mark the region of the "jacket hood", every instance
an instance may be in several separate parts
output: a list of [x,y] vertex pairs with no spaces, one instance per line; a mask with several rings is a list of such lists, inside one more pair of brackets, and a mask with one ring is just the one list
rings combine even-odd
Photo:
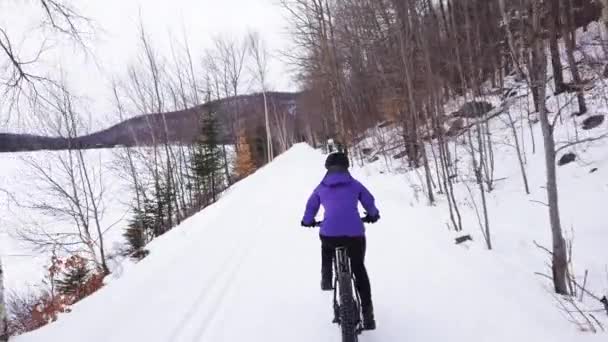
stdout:
[[328,172],[325,176],[321,183],[322,185],[330,187],[336,187],[334,186],[344,185],[352,183],[353,179],[349,172],[345,171],[340,172]]

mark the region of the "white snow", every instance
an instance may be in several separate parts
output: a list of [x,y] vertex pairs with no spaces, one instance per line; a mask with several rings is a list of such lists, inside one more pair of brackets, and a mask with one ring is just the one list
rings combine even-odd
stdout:
[[[0,174],[0,254],[6,269],[6,286],[9,291],[23,293],[31,290],[36,292],[50,263],[50,253],[44,253],[34,249],[31,244],[23,242],[17,235],[18,230],[26,228],[43,227],[48,233],[67,232],[74,233],[74,225],[73,221],[45,215],[39,210],[28,207],[35,204],[46,203],[55,204],[58,200],[47,193],[48,186],[26,161],[34,159],[42,166],[49,169],[53,176],[65,186],[65,172],[60,172],[58,157],[63,152],[49,151],[39,151],[24,153],[0,153],[0,162],[2,166]],[[132,200],[127,183],[112,169],[116,167],[114,149],[84,151],[85,157],[89,163],[90,171],[96,174],[90,176],[99,182],[94,183],[95,189],[104,189],[101,223],[108,252],[113,255],[115,247],[124,241],[122,235],[126,219],[130,218],[129,206]]]
[[[74,306],[72,313],[62,315],[59,320],[37,331],[14,338],[14,342],[75,341],[198,341],[339,341],[339,328],[331,323],[331,294],[320,290],[320,248],[316,230],[301,228],[298,223],[307,197],[323,175],[323,155],[305,145],[297,145],[274,162],[236,185],[219,201],[152,243],[150,256],[124,273],[97,293]],[[378,329],[361,335],[361,341],[566,341],[605,341],[604,335],[581,334],[555,306],[555,302],[533,273],[543,266],[525,253],[534,254],[528,239],[517,235],[523,230],[536,230],[541,237],[549,234],[547,225],[523,227],[505,222],[496,238],[497,252],[485,251],[480,242],[465,248],[453,244],[452,235],[445,231],[445,206],[430,207],[412,202],[413,192],[402,175],[382,175],[369,169],[356,169],[354,173],[375,195],[383,218],[379,223],[368,227],[368,252],[366,262],[371,279]],[[510,214],[518,222],[525,222],[525,215]],[[508,243],[518,239],[520,244],[514,251]],[[526,250],[522,257],[513,254]]]
[[[320,292],[320,248],[316,230],[300,228],[299,223],[306,199],[323,175],[323,155],[305,145],[297,145],[271,164],[231,188],[221,200],[150,244],[151,255],[136,265],[128,261],[116,267],[106,287],[73,307],[73,311],[43,329],[13,338],[16,342],[133,341],[339,341],[339,328],[331,323],[331,294]],[[480,204],[464,146],[452,142],[449,150],[458,152],[460,176],[455,186],[465,228],[459,235],[447,230],[448,210],[445,195],[438,196],[436,206],[427,206],[422,190],[423,170],[407,170],[400,160],[393,160],[390,154],[373,163],[354,167],[353,172],[376,196],[383,220],[368,227],[368,252],[366,262],[371,278],[378,330],[364,333],[360,341],[400,342],[405,341],[544,341],[569,342],[606,340],[606,334],[583,333],[569,319],[583,320],[576,312],[570,318],[553,294],[550,281],[534,273],[550,274],[548,254],[534,245],[552,246],[545,193],[545,169],[540,126],[534,125],[536,152],[532,153],[532,141],[527,126],[519,138],[526,155],[526,168],[532,193],[525,196],[511,134],[501,117],[490,122],[496,157],[495,190],[487,195],[494,249],[486,251],[471,199]],[[561,219],[566,238],[573,241],[573,273],[580,283],[588,270],[587,289],[601,297],[608,294],[608,214],[605,203],[608,193],[608,150],[604,140],[567,149],[578,154],[577,162],[558,168]],[[576,101],[564,108],[563,124],[557,125],[556,140],[560,142],[608,133],[608,123],[588,132],[580,129],[583,118],[570,118],[570,113],[576,110]],[[584,78],[593,78],[595,87],[586,93],[590,115],[608,115],[608,85],[589,67],[583,69]],[[5,261],[9,287],[18,288],[22,281],[40,275],[30,259],[9,258]],[[389,128],[370,131],[358,147],[371,147],[374,154],[382,143],[390,150],[401,145],[398,129]],[[531,102],[528,89],[520,84],[519,97],[512,103],[511,112],[521,126]],[[2,169],[0,187],[27,188],[27,182],[20,182],[22,167],[14,167],[8,172]],[[594,35],[598,29],[595,25],[578,39],[588,57],[598,56]],[[587,295],[579,306],[594,313],[606,328],[608,320],[599,303]],[[571,94],[549,98],[547,107],[554,113],[567,103]],[[0,193],[0,234],[12,224],[8,223],[4,194]],[[3,254],[22,251],[11,241],[0,235]],[[475,241],[455,246],[454,236],[470,233]],[[457,109],[466,99],[459,99],[445,105],[448,113]],[[1,166],[10,166],[13,155],[1,155]],[[127,198],[128,190],[116,190],[111,194],[117,198]],[[480,99],[499,105],[498,95]],[[467,183],[475,195],[469,196]],[[506,83],[518,87],[511,79]]]

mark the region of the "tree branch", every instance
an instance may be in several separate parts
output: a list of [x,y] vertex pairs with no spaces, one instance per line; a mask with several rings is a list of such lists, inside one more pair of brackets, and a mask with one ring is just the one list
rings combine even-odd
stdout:
[[566,143],[562,143],[562,144],[566,144],[556,149],[556,153],[558,153],[563,150],[571,147],[579,145],[584,143],[588,143],[598,141],[603,139],[608,138],[608,133],[606,133],[596,137],[586,138],[578,141]]

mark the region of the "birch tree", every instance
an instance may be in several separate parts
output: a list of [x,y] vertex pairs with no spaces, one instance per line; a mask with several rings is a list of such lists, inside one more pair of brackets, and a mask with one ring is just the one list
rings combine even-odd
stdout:
[[530,73],[532,80],[532,86],[537,88],[539,104],[539,117],[542,130],[544,145],[547,184],[546,189],[548,200],[549,215],[552,238],[552,265],[553,281],[556,293],[565,295],[569,294],[567,285],[568,259],[566,245],[563,235],[560,218],[556,169],[556,155],[554,135],[554,128],[551,123],[545,104],[547,81],[547,61],[545,41],[539,37],[542,29],[541,21],[544,14],[542,3],[532,0],[531,4],[532,12],[532,32],[537,38],[532,41],[532,57],[530,69]]
[[269,107],[267,95],[268,58],[268,51],[263,41],[257,32],[250,32],[248,37],[250,53],[254,60],[255,66],[254,72],[261,88],[263,97],[265,125],[267,145],[266,147],[267,151],[267,161],[270,162],[273,160],[274,156],[271,127],[269,113]]

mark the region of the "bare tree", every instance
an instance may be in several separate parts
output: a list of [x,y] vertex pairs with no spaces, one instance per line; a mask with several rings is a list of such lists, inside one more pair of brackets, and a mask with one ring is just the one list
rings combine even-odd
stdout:
[[8,341],[8,322],[7,311],[5,301],[4,288],[4,284],[3,280],[4,278],[4,274],[2,265],[2,261],[0,259],[0,342],[4,342]]
[[57,232],[48,230],[45,226],[36,225],[20,229],[16,234],[23,240],[31,243],[37,248],[47,251],[59,248],[64,252],[72,254],[83,251],[88,256],[88,260],[95,263],[104,274],[109,274],[104,237],[105,229],[102,225],[104,185],[101,177],[102,173],[101,164],[94,165],[85,157],[85,153],[78,144],[76,138],[82,133],[85,125],[75,106],[73,97],[64,87],[62,91],[49,93],[48,97],[54,101],[56,120],[46,119],[47,124],[56,134],[68,140],[68,151],[54,153],[52,158],[23,157],[37,181],[32,186],[40,191],[24,205],[45,215],[73,225],[71,229]]
[[[230,107],[229,112],[230,118],[229,123],[231,136],[236,140],[238,133],[238,125],[241,108],[239,97],[247,53],[249,49],[248,41],[222,36],[218,36],[214,38],[214,50],[208,53],[207,59],[209,70],[215,80],[215,85],[218,100],[223,97],[227,100]],[[224,160],[224,171],[228,184],[232,183],[227,154],[226,146],[222,143],[222,149]]]
[[519,139],[517,131],[516,123],[510,111],[510,108],[507,108],[506,112],[509,120],[508,125],[510,127],[513,137],[516,151],[518,159],[519,165],[526,194],[530,194],[529,184],[525,166],[524,158],[525,152],[522,148]]
[[[552,263],[553,279],[555,290],[558,294],[569,295],[567,284],[568,260],[566,246],[562,231],[559,209],[558,192],[556,170],[556,155],[554,135],[554,129],[549,118],[549,114],[546,108],[545,103],[547,84],[547,61],[545,41],[540,38],[536,38],[532,43],[532,64],[530,67],[530,73],[532,80],[532,86],[536,88],[538,93],[539,107],[539,115],[543,136],[544,145],[547,183],[547,193],[553,245],[552,252]],[[542,29],[541,21],[544,14],[542,3],[531,1],[532,15],[532,31],[537,33],[536,37],[541,37],[538,34]]]
[[[43,104],[51,105],[48,98],[44,96],[48,89],[60,88],[59,84],[46,75],[39,73],[36,69],[37,64],[47,52],[53,48],[49,38],[58,37],[72,41],[84,51],[89,52],[86,44],[88,37],[94,30],[92,21],[88,18],[79,13],[77,9],[67,1],[61,0],[37,0],[32,3],[42,29],[45,36],[33,53],[26,55],[17,49],[14,39],[9,34],[9,28],[0,26],[0,62],[3,66],[0,70],[0,110],[4,111],[10,116],[13,111],[18,111],[23,100],[33,106],[39,106]],[[23,3],[24,7],[29,5]]]
[[[480,223],[487,248],[490,250],[492,249],[492,243],[487,204],[482,173],[484,167],[485,159],[483,150],[483,146],[481,129],[481,125],[477,122],[476,126],[477,136],[477,149],[475,148],[471,131],[473,128],[469,129],[467,133],[470,150],[471,160],[471,164],[475,177],[475,182],[477,183],[482,202],[483,216],[483,225]],[[476,150],[479,154],[479,160],[477,159]],[[473,197],[472,192],[470,197]]]
[[269,107],[267,95],[268,58],[269,59],[268,51],[263,40],[257,32],[250,32],[248,37],[250,53],[254,60],[256,77],[260,85],[263,97],[267,147],[267,161],[270,162],[273,160],[274,156],[272,136],[269,113]]

